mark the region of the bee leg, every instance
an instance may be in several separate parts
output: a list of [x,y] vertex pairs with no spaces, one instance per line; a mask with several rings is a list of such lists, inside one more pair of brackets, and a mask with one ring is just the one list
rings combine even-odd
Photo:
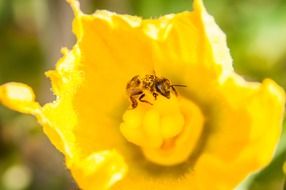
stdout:
[[143,100],[143,99],[145,96],[144,92],[141,96],[140,94],[139,100],[140,102],[144,102],[149,104],[152,105],[153,105],[153,104],[146,100]]
[[154,92],[152,94],[155,99],[156,101],[157,99],[158,94]]
[[136,99],[132,96],[130,96],[130,99],[132,103],[132,109],[135,109],[137,107],[138,103]]
[[137,96],[143,94],[143,91],[139,90],[141,91],[137,91],[133,92],[131,96],[130,95],[130,100],[132,104],[132,109],[135,109],[137,107],[138,103],[136,99]]
[[176,87],[171,86],[172,89],[176,96],[178,96],[178,94],[175,88]]

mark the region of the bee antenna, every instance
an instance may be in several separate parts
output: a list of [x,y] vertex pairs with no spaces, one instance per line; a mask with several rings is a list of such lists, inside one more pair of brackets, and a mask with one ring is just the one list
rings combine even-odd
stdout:
[[173,86],[171,87],[175,86],[184,87],[188,87],[186,85],[176,84],[170,86]]

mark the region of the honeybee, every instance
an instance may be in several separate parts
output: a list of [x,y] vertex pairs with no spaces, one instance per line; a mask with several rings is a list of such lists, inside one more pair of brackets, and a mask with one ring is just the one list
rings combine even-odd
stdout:
[[145,96],[145,91],[149,91],[151,93],[155,100],[156,100],[158,95],[161,95],[169,99],[171,94],[172,90],[176,96],[178,95],[177,90],[176,92],[175,86],[186,87],[185,85],[181,85],[175,84],[177,85],[171,84],[171,83],[169,79],[163,77],[159,77],[154,74],[146,74],[145,76],[141,77],[138,75],[135,76],[127,83],[126,90],[132,104],[133,109],[137,107],[138,103],[137,99],[141,102],[147,103],[151,105],[153,105],[152,103],[148,101],[143,99]]

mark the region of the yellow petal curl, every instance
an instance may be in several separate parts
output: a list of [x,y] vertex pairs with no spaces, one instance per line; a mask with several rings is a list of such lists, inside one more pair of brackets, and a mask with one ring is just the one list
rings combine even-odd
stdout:
[[[262,84],[247,82],[233,72],[231,58],[226,43],[226,38],[213,19],[206,11],[201,0],[194,0],[194,11],[168,15],[155,19],[144,20],[140,18],[127,15],[120,15],[106,11],[98,11],[91,15],[86,15],[80,11],[78,0],[68,0],[75,14],[73,29],[78,41],[71,50],[63,49],[63,56],[56,65],[56,69],[46,73],[52,82],[53,92],[58,96],[56,100],[41,107],[35,100],[30,87],[19,83],[8,83],[0,86],[0,100],[2,104],[14,110],[35,115],[52,143],[65,155],[67,165],[80,187],[85,190],[104,189],[152,189],[163,190],[175,188],[179,190],[232,189],[249,174],[262,168],[271,160],[280,135],[285,102],[285,91],[270,79],[263,80]],[[120,131],[120,124],[129,105],[125,92],[126,83],[135,75],[151,74],[155,70],[158,75],[166,77],[175,84],[183,84],[188,87],[179,90],[179,94],[182,98],[192,102],[200,109],[205,122],[199,140],[189,158],[179,166],[158,166],[148,161],[138,147],[128,141]],[[181,130],[175,127],[172,132],[163,132],[167,136]],[[148,128],[150,134],[154,134],[154,128]]]
[[33,114],[33,112],[39,109],[40,105],[39,104],[35,102],[35,96],[33,90],[28,86],[24,84],[20,83],[10,82],[0,86],[0,102],[11,109],[14,109],[20,112],[24,113]]

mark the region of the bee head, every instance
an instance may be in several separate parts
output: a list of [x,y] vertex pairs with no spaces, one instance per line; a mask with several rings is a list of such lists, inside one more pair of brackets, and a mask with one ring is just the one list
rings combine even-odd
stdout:
[[156,91],[162,95],[163,96],[169,99],[170,97],[170,92],[171,84],[169,80],[165,78],[160,78],[162,79],[158,79],[155,84]]

